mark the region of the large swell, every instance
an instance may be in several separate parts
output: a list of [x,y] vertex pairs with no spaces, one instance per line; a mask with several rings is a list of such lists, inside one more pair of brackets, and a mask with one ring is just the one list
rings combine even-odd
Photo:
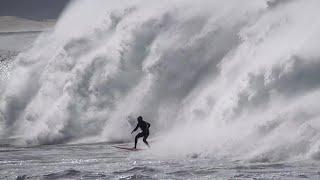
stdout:
[[290,159],[320,159],[320,50],[320,0],[205,0],[201,1],[185,0],[146,1],[142,0],[101,1],[97,0],[79,0],[72,2],[61,16],[53,32],[40,36],[31,49],[20,54],[17,58],[9,80],[1,89],[0,114],[0,134],[2,138],[13,138],[16,145],[28,145],[107,141],[130,141],[131,121],[140,114],[151,123],[151,136],[156,138],[150,153],[160,156],[214,156],[219,158],[226,157],[256,161],[278,161]]

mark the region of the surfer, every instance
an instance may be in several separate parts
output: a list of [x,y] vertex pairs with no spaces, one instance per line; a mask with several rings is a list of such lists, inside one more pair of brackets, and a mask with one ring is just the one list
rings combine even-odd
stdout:
[[150,147],[146,139],[148,138],[149,134],[150,123],[149,123],[145,121],[143,121],[143,119],[140,115],[137,119],[138,123],[136,127],[131,133],[132,134],[134,132],[139,128],[143,131],[141,132],[135,136],[135,144],[134,148],[135,150],[137,145],[138,139],[139,138],[143,137],[143,142],[149,147]]

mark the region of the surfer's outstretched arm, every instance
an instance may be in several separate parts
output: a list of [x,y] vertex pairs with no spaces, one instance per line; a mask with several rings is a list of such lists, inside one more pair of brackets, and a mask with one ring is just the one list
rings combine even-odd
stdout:
[[139,127],[139,125],[138,123],[136,127],[131,133],[131,134],[136,131]]

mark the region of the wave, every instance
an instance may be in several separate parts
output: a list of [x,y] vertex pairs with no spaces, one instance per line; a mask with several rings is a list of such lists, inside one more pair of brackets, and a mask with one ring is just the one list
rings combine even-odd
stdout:
[[319,109],[320,85],[319,74],[320,66],[318,46],[319,46],[320,24],[316,19],[319,15],[319,1],[315,0],[306,1],[296,0],[279,1],[275,0],[209,0],[198,2],[187,0],[156,1],[124,0],[115,2],[107,1],[91,1],[79,0],[72,3],[61,16],[52,33],[44,34],[34,43],[32,48],[18,56],[10,77],[1,92],[0,107],[0,122],[1,138],[15,138],[20,139],[12,143],[20,145],[50,144],[75,142],[110,141],[129,141],[131,128],[130,121],[140,114],[152,124],[151,134],[161,137],[153,146],[151,153],[161,156],[185,156],[193,153],[205,156],[227,157],[257,161],[279,161],[294,158],[306,158],[319,159]]

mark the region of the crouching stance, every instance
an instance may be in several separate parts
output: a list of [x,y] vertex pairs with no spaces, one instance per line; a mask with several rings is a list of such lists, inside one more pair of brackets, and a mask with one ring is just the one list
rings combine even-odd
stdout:
[[147,139],[149,135],[149,130],[150,124],[147,122],[142,120],[144,119],[140,116],[137,119],[138,123],[136,127],[131,133],[131,134],[137,130],[139,128],[143,131],[141,132],[140,133],[136,135],[135,140],[135,144],[134,148],[136,149],[137,143],[139,138],[143,137],[143,142],[149,147],[150,147],[147,141]]

